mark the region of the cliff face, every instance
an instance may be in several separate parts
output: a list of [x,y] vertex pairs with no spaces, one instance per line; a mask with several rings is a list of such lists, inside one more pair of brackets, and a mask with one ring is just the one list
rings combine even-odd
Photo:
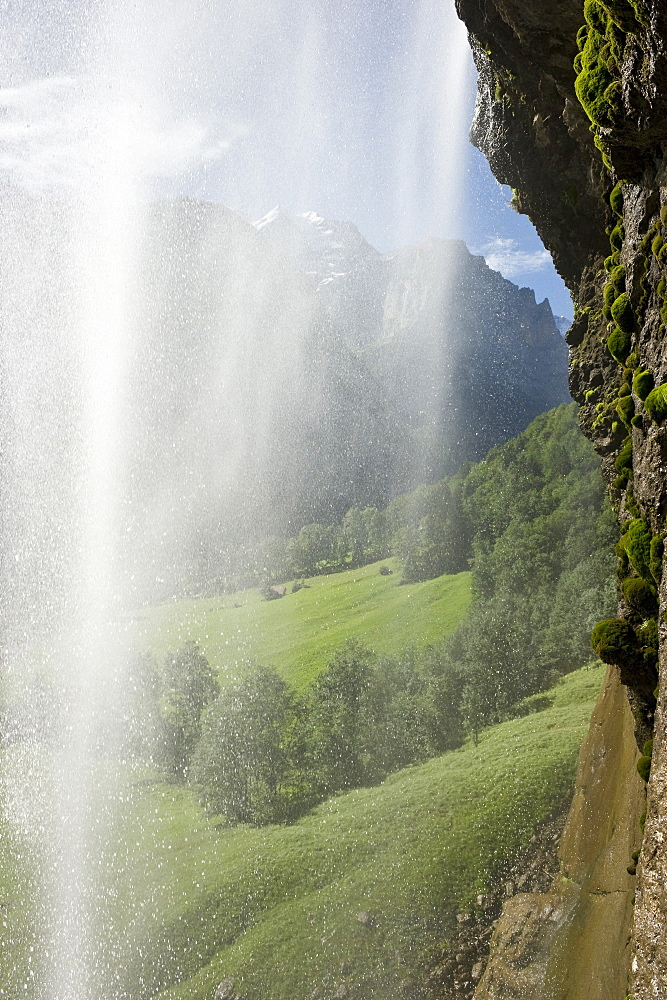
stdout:
[[[667,11],[664,0],[569,0],[547,5],[538,0],[457,0],[458,12],[469,28],[480,76],[473,139],[487,156],[499,180],[514,187],[516,207],[530,216],[578,303],[575,321],[569,333],[571,393],[581,406],[581,425],[600,453],[619,520],[619,616],[594,630],[594,647],[626,687],[634,721],[634,738],[640,749],[653,736],[646,823],[637,874],[631,948],[627,958],[632,1000],[667,996],[667,740],[662,675],[667,667],[667,647],[663,619],[667,588],[661,564],[667,507],[667,357],[664,349],[667,321]],[[607,908],[602,923],[582,897],[563,924],[575,929],[578,940],[610,935],[622,941],[628,907]],[[615,734],[617,745],[601,768],[634,768],[626,728]],[[612,803],[587,820],[604,831],[612,823]],[[565,946],[560,956],[565,969],[577,964],[575,948]],[[624,814],[634,822],[635,798],[628,796]],[[619,980],[599,996],[624,995]],[[564,993],[555,988],[546,996],[579,996],[572,984]]]

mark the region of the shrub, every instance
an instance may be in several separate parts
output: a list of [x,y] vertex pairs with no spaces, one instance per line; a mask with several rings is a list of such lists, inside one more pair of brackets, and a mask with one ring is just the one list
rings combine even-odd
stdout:
[[384,565],[382,566],[381,566],[379,571],[380,575],[385,576],[391,575],[392,571],[388,566]]
[[607,339],[607,347],[612,357],[620,364],[624,364],[630,352],[631,342],[631,338],[630,334],[616,327]]
[[627,333],[632,333],[635,328],[635,322],[634,313],[627,293],[623,292],[616,298],[611,306],[611,314],[618,327],[623,331]]
[[647,397],[654,387],[654,380],[651,372],[647,369],[636,371],[633,377],[632,384],[633,390],[640,400],[644,401]]
[[648,395],[644,401],[644,405],[647,412],[656,423],[662,423],[667,417],[667,384],[663,384],[653,389]]
[[604,619],[594,627],[591,637],[591,644],[594,651],[603,662],[616,665],[623,665],[638,652],[635,632],[631,625],[624,619]]

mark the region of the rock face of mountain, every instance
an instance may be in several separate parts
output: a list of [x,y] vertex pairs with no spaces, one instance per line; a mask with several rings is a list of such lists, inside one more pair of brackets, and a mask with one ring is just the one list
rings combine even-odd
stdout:
[[[223,554],[239,537],[296,530],[306,522],[337,520],[352,504],[382,506],[396,493],[443,476],[521,431],[539,413],[567,400],[565,348],[547,301],[537,305],[533,292],[506,281],[460,243],[433,239],[383,256],[373,249],[350,222],[328,222],[313,213],[293,217],[276,208],[253,225],[220,206],[183,200],[146,209],[131,312],[137,319],[134,339],[140,346],[136,385],[135,488],[144,497],[146,530],[164,556],[164,510],[172,507],[179,530],[166,530],[174,545],[199,553],[202,576],[220,575],[206,564],[213,550]],[[174,555],[173,564],[188,563],[187,555]]]
[[[532,290],[520,289],[488,268],[483,258],[472,256],[462,242],[433,239],[383,255],[373,250],[350,223],[327,222],[312,212],[294,218],[276,209],[255,224],[262,239],[315,282],[321,322],[328,326],[331,336],[365,368],[379,405],[385,410],[387,424],[381,436],[394,442],[393,453],[386,452],[383,461],[393,493],[452,471],[463,462],[481,458],[491,446],[512,436],[539,413],[567,399],[561,365],[566,352],[547,301],[537,305]],[[465,414],[472,404],[477,418],[471,422]]]
[[[571,390],[581,406],[581,426],[599,451],[620,522],[618,618],[602,623],[594,632],[595,648],[625,686],[634,720],[634,736],[628,748],[628,729],[618,728],[605,767],[631,769],[640,749],[647,786],[646,816],[640,825],[641,802],[628,795],[622,822],[645,830],[637,868],[634,913],[622,906],[595,923],[593,907],[579,909],[577,931],[559,957],[570,978],[547,996],[609,998],[609,962],[615,967],[614,995],[623,996],[626,980],[632,1000],[650,1000],[667,995],[667,761],[664,610],[667,590],[662,564],[667,508],[667,357],[664,349],[667,326],[666,272],[667,201],[667,8],[662,0],[571,0],[549,5],[533,0],[457,0],[457,7],[470,32],[480,77],[473,139],[486,154],[497,177],[517,190],[517,203],[532,219],[578,303],[575,320],[569,332]],[[631,935],[631,946],[611,956],[591,948],[583,967],[578,957],[580,941],[604,938],[620,941]],[[611,800],[586,822],[596,826],[602,843],[619,823]],[[608,873],[618,887],[625,879],[625,858],[607,851]],[[642,590],[647,599],[640,609],[635,596]],[[545,955],[535,953],[531,960],[544,963]],[[591,763],[587,782],[597,780]]]
[[[193,574],[188,586],[219,572],[207,565],[241,540],[277,532],[292,533],[307,522],[337,520],[353,504],[382,506],[396,493],[449,472],[523,430],[534,416],[566,399],[566,351],[547,302],[537,305],[532,292],[510,284],[461,244],[432,240],[383,256],[373,249],[350,222],[328,222],[313,213],[292,217],[276,209],[253,225],[222,206],[185,199],[137,207],[128,234],[123,320],[129,351],[123,361],[127,381],[118,431],[126,471],[120,508],[126,512],[127,563],[147,567],[151,578],[168,582]],[[31,396],[30,425],[45,451],[45,465],[76,464],[65,443],[77,440],[76,394],[64,364],[51,364],[48,375],[21,382],[27,341],[34,359],[74,356],[82,336],[77,285],[81,265],[78,235],[83,224],[76,206],[10,199],[0,202],[0,215],[8,245],[0,286],[8,317],[2,335],[10,370],[16,358],[17,414]],[[57,410],[64,393],[72,397],[68,428],[57,430],[48,413]],[[13,538],[29,537],[19,505],[6,504],[14,513]],[[63,287],[54,294],[21,296],[19,290],[28,279],[38,288]],[[112,308],[101,274],[95,291],[100,311]],[[19,565],[30,579],[30,551],[7,567],[15,577]],[[35,260],[33,233],[39,233],[44,259]],[[31,493],[47,497],[53,488],[46,484]]]

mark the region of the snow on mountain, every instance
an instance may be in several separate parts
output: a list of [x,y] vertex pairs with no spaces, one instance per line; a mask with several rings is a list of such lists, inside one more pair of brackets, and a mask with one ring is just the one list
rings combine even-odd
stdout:
[[277,206],[253,224],[255,229],[280,253],[289,258],[300,269],[309,275],[319,290],[380,258],[379,253],[370,246],[352,223],[326,220],[313,211],[291,214]]

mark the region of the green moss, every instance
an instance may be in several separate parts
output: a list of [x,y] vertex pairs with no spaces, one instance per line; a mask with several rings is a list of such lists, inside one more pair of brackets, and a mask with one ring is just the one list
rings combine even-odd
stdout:
[[633,310],[628,295],[624,292],[616,297],[611,306],[611,314],[618,327],[626,333],[632,333],[635,328],[635,319]]
[[630,394],[619,397],[616,404],[616,410],[623,423],[628,429],[631,425],[630,423],[635,412],[635,405],[632,397]]
[[657,613],[658,606],[655,588],[644,580],[636,577],[628,577],[622,581],[621,587],[624,599],[631,611],[643,619],[650,618]]
[[651,574],[657,585],[661,583],[662,571],[664,551],[664,539],[657,535],[651,539],[650,548],[650,553],[649,566]]
[[645,742],[643,749],[643,753],[645,756],[652,757],[653,749],[653,739],[650,739]]
[[604,286],[602,300],[603,298],[602,312],[605,319],[608,320],[612,319],[611,307],[618,295],[618,290],[615,284],[610,281]]
[[650,569],[650,555],[651,533],[649,527],[642,518],[633,518],[628,524],[625,532],[620,541],[625,549],[631,566],[640,577],[649,582],[653,582],[653,576]]
[[647,412],[656,423],[662,423],[667,417],[667,384],[663,384],[653,389],[648,395],[644,401],[644,405]]
[[625,442],[622,449],[616,458],[614,464],[617,472],[632,471],[632,441],[630,437],[628,437]]
[[634,499],[632,484],[628,488],[625,498],[625,508],[627,513],[633,518],[639,519],[641,516],[641,512]]
[[[606,12],[598,0],[585,0],[583,12],[587,25],[600,36],[604,38],[607,27],[607,21]],[[589,32],[583,41],[583,45],[585,45]],[[580,32],[586,29],[580,29]],[[579,33],[577,38],[579,41]]]
[[654,238],[651,244],[651,249],[654,256],[658,257],[664,245],[664,240],[662,235],[659,232]]
[[607,339],[607,347],[612,357],[621,364],[625,363],[630,353],[631,343],[631,338],[630,334],[616,327]]
[[593,650],[603,662],[617,665],[624,662],[637,653],[637,644],[634,630],[627,620],[618,618],[604,620],[598,623],[592,631],[591,642]]
[[619,252],[622,248],[625,232],[623,224],[620,220],[612,230],[609,237],[610,239],[610,244],[613,249]]
[[636,352],[632,352],[627,358],[625,363],[627,367],[631,370],[636,369],[639,365],[639,357]]
[[637,17],[636,10],[628,0],[599,0],[601,5],[619,28],[624,32],[631,33],[638,31],[640,27]]
[[660,299],[663,300],[665,299],[665,294],[667,287],[667,282],[665,278],[661,278],[657,286],[657,294]]
[[615,267],[619,265],[620,259],[620,254],[617,250],[605,259],[604,263],[604,267],[607,272],[611,272]]
[[611,191],[609,199],[610,205],[613,211],[619,216],[621,216],[623,211],[623,181],[619,181]]
[[655,382],[652,374],[649,370],[645,369],[636,371],[633,377],[632,384],[633,390],[639,399],[644,401],[653,389]]
[[631,420],[631,426],[639,429],[643,430],[644,425],[643,421],[643,417],[639,414],[635,414]]
[[647,756],[641,756],[637,762],[637,770],[641,778],[646,782],[648,782],[650,773],[651,763],[651,757]]
[[618,558],[618,566],[617,570],[619,578],[624,579],[629,571],[629,562],[627,554],[623,545],[619,541],[615,548],[616,554]]
[[662,223],[667,225],[667,205],[666,205],[661,208],[660,213],[660,219]]
[[619,264],[613,268],[610,274],[610,279],[619,290],[619,292],[625,290],[625,265]]
[[612,55],[617,62],[622,51],[609,27],[607,14],[597,0],[587,0],[583,10],[589,27],[583,46],[576,60],[577,76],[575,83],[576,95],[589,118],[595,126],[609,129],[620,116],[622,95],[620,84],[608,67],[608,63]]

